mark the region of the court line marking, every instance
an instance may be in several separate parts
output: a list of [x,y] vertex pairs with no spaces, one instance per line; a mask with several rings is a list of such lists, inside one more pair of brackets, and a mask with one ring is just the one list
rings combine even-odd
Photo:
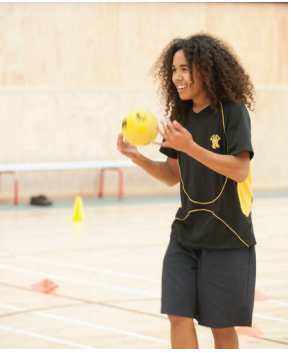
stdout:
[[[141,280],[149,282],[161,283],[161,280],[142,276],[124,272],[108,270],[109,269],[99,269],[95,267],[88,266],[70,263],[63,262],[55,260],[47,259],[41,259],[33,257],[21,255],[15,255],[11,253],[7,252],[0,252],[0,256],[14,257],[14,258],[33,261],[34,262],[49,264],[55,266],[60,266],[88,271],[104,273],[115,276],[119,276],[124,277]],[[289,280],[274,280],[268,281],[261,281],[257,282],[256,286],[263,286],[274,285],[287,284]]]
[[273,285],[288,284],[288,280],[274,280],[268,281],[269,280],[265,281],[260,281],[256,283],[256,286],[264,286]]
[[[59,315],[52,314],[46,313],[39,311],[30,311],[29,313],[39,316],[43,317],[57,320],[91,328],[114,333],[120,334],[132,337],[149,341],[161,343],[165,344],[170,345],[170,341],[165,340],[154,337],[136,333],[115,328],[87,322]],[[0,307],[6,308],[18,312],[23,312],[27,311],[23,308],[13,306],[2,303],[0,303]]]
[[268,320],[277,321],[281,322],[288,323],[288,320],[283,319],[269,316],[261,314],[255,313],[253,313],[254,318],[255,317],[262,318]]
[[[96,286],[108,289],[117,290],[134,294],[137,294],[153,298],[160,298],[161,296],[159,292],[145,291],[138,290],[131,288],[127,287],[115,286],[107,284],[102,282],[98,282],[87,280],[78,279],[60,275],[52,273],[48,273],[39,271],[24,269],[16,267],[13,267],[9,265],[0,265],[0,268],[8,269],[9,270],[33,274],[38,275],[42,275],[48,277],[52,277],[65,280],[76,283],[80,283],[82,284]],[[288,303],[283,302],[274,300],[269,300],[265,301],[276,305],[284,306],[288,307]],[[274,282],[278,283],[285,282],[279,280]],[[69,267],[71,265],[65,264]],[[86,270],[87,270],[87,266],[85,266]],[[92,267],[88,267],[90,269]],[[93,268],[97,270],[99,269]]]
[[102,268],[101,269],[94,267],[76,264],[63,262],[49,259],[41,259],[28,256],[20,255],[14,255],[10,253],[6,253],[0,252],[0,256],[4,256],[13,257],[19,259],[42,263],[51,265],[56,266],[61,266],[71,268],[88,271],[103,273],[110,275],[117,276],[125,277],[149,282],[161,283],[161,280],[142,276],[124,272],[118,271],[114,271]]
[[127,331],[116,328],[104,326],[103,325],[95,324],[78,320],[58,315],[44,313],[37,311],[36,311],[32,313],[36,315],[58,320],[75,324],[105,331],[121,334],[145,340],[161,343],[170,345],[170,341],[168,341],[154,337],[141,334],[139,334]]
[[0,307],[7,309],[9,309],[15,311],[26,311],[24,310],[26,309],[22,308],[19,307],[6,304],[0,303]]
[[[164,340],[154,337],[135,333],[110,327],[102,326],[104,325],[95,324],[58,315],[52,314],[44,313],[40,311],[32,311],[29,313],[39,316],[43,317],[57,320],[91,328],[114,333],[121,334],[132,337],[145,340],[161,343],[165,344],[170,345],[170,341]],[[49,338],[50,341],[54,341],[63,343],[67,344],[70,343],[70,345],[80,347],[80,345],[73,342],[65,341],[46,336],[41,335],[22,330],[20,330],[26,334],[29,334],[35,337],[45,338]],[[261,314],[255,313],[252,316],[256,317],[274,321],[280,321],[278,322],[288,323],[288,320],[280,319]],[[0,307],[11,309],[12,311],[22,312],[26,309],[18,307],[9,305],[8,304],[0,303]],[[19,333],[19,329],[13,329],[9,328],[13,331],[13,330]],[[86,348],[92,348],[91,346]],[[87,347],[84,346],[80,348]]]
[[67,281],[74,283],[82,284],[96,287],[100,287],[112,290],[115,290],[128,293],[142,295],[148,297],[155,298],[159,298],[161,297],[160,293],[151,291],[144,291],[138,290],[131,288],[111,285],[101,282],[92,281],[69,277],[60,275],[53,273],[49,273],[40,271],[32,270],[6,265],[1,264],[0,269],[8,270],[16,272],[35,275],[39,275]]
[[97,349],[96,347],[92,347],[84,345],[69,341],[65,340],[63,340],[53,337],[45,335],[40,334],[33,332],[20,329],[13,328],[5,325],[0,325],[0,329],[13,332],[16,333],[29,336],[36,338],[40,338],[49,341],[59,343],[69,346],[77,348],[88,349]]
[[284,306],[288,307],[288,303],[283,302],[274,300],[267,300],[268,304],[269,303],[275,304],[280,306]]
[[[76,269],[95,272],[100,273],[104,273],[109,275],[118,276],[135,279],[141,280],[149,282],[161,283],[161,280],[146,277],[128,273],[118,271],[114,271],[106,269],[99,269],[95,267],[63,262],[49,259],[41,259],[29,256],[18,255],[14,255],[8,252],[0,252],[0,256],[13,257],[18,259],[31,261],[33,262],[42,263],[54,266],[59,266]],[[261,286],[279,284],[284,284],[288,282],[284,280],[274,280],[272,281],[258,282],[256,286]],[[289,307],[287,303],[273,300],[269,300],[266,302],[281,306]],[[134,294],[139,294],[149,296],[144,292],[140,291],[138,292],[134,292]],[[103,284],[102,285],[100,281],[100,286],[107,286],[104,288],[109,288],[109,285]],[[128,289],[128,288],[123,290],[127,291],[127,292],[131,290],[134,291],[134,289]],[[161,297],[156,294],[155,298]],[[150,297],[154,297],[150,293],[149,294]],[[115,289],[112,286],[111,289]]]
[[[0,269],[9,270],[16,272],[24,273],[26,274],[41,275],[47,277],[56,278],[75,283],[83,284],[91,286],[107,288],[108,289],[118,290],[120,291],[143,295],[148,297],[157,298],[161,298],[161,295],[157,293],[153,292],[148,292],[136,290],[130,288],[115,286],[108,285],[100,282],[96,282],[92,281],[78,279],[64,276],[56,275],[58,274],[49,273],[38,271],[31,270],[15,267],[7,265],[1,265],[0,263]],[[279,321],[288,322],[288,321],[274,317],[271,319],[272,318],[267,316],[264,318],[271,320]],[[256,314],[254,313],[254,315],[258,315]]]

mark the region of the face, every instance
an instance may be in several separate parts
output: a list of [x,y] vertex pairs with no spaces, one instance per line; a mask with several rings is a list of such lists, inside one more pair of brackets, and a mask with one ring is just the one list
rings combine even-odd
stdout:
[[203,93],[203,85],[200,73],[196,71],[194,64],[192,64],[192,71],[193,81],[191,77],[189,65],[182,49],[176,52],[173,58],[172,69],[172,80],[176,87],[178,91],[179,95],[182,100],[191,100],[196,101]]

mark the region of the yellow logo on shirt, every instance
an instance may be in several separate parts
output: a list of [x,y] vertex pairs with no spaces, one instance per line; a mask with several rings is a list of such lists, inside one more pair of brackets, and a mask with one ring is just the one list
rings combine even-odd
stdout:
[[216,134],[217,135],[211,135],[213,136],[209,139],[212,141],[212,147],[213,149],[220,148],[220,145],[218,143],[221,138]]

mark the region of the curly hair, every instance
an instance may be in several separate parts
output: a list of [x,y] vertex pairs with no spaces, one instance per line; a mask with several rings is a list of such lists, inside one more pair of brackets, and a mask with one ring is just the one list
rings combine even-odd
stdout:
[[[159,86],[158,93],[165,107],[165,116],[172,120],[176,120],[183,124],[186,111],[192,107],[192,100],[181,100],[172,79],[172,66],[174,54],[179,50],[182,49],[189,64],[195,64],[196,70],[200,72],[202,78],[204,90],[212,108],[215,112],[219,111],[220,102],[225,102],[230,101],[236,103],[244,103],[250,110],[254,110],[255,104],[254,93],[254,85],[231,47],[220,39],[208,34],[201,33],[183,39],[179,38],[173,40],[168,44],[152,67],[151,71],[154,75],[155,81],[159,81]],[[189,65],[191,78],[194,82],[191,68],[192,65]]]

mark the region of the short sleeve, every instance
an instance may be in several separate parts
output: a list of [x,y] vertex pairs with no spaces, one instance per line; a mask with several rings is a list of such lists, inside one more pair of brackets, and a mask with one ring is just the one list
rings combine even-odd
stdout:
[[250,159],[253,159],[254,153],[251,141],[251,123],[248,111],[244,104],[235,104],[230,108],[226,123],[226,137],[228,150],[230,155],[235,155],[238,153],[246,150],[250,152]]
[[174,149],[165,147],[160,147],[160,150],[159,151],[168,157],[175,159],[177,159],[178,158],[177,153],[178,152]]

